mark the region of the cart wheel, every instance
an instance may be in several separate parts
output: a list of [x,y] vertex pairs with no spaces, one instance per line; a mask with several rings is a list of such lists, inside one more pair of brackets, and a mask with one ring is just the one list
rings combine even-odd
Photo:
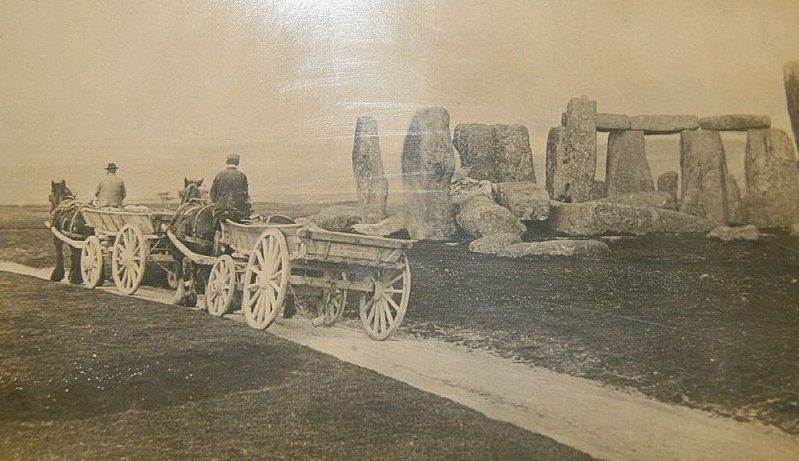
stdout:
[[278,229],[270,228],[261,234],[250,255],[243,282],[244,287],[242,306],[248,325],[257,329],[264,329],[272,323],[282,309],[287,289],[288,281],[291,270],[287,244],[284,236]]
[[[322,296],[317,306],[317,316],[324,316],[322,325],[327,326],[332,326],[341,316],[347,303],[347,290],[335,287],[333,288],[326,288],[322,289]],[[324,279],[331,279],[335,281],[346,280],[348,279],[346,272],[324,272]]]
[[228,313],[235,293],[237,280],[234,260],[228,255],[222,255],[213,266],[211,270],[206,288],[205,296],[207,309],[210,314],[216,316],[221,316]]
[[407,258],[402,269],[378,269],[368,277],[374,285],[374,292],[362,294],[360,298],[360,316],[363,327],[367,334],[374,340],[385,340],[398,328],[403,319],[409,299],[411,286],[411,276]]
[[125,224],[117,235],[112,250],[112,274],[116,286],[123,294],[131,295],[138,289],[144,277],[146,258],[149,248],[149,244],[138,227],[132,224]]
[[81,251],[80,269],[84,285],[89,288],[95,288],[103,281],[104,265],[103,251],[99,239],[95,236],[89,236],[86,240],[84,246]]

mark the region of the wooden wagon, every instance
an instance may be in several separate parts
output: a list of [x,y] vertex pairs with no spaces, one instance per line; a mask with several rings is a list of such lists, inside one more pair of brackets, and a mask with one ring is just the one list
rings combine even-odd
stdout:
[[213,264],[206,288],[206,306],[211,314],[222,315],[228,312],[237,291],[241,292],[242,310],[249,326],[258,329],[266,329],[283,309],[287,294],[296,287],[307,287],[322,291],[314,324],[332,325],[341,316],[350,293],[358,295],[360,317],[363,328],[372,339],[384,340],[397,330],[403,319],[410,296],[411,276],[406,253],[414,245],[412,241],[366,236],[308,228],[299,224],[239,224],[225,220],[222,224],[220,243],[227,253],[217,258],[201,257],[196,262]]

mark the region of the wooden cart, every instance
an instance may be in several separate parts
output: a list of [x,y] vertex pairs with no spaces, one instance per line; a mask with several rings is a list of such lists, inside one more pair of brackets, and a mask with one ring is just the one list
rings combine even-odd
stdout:
[[228,312],[236,290],[242,291],[242,310],[249,326],[262,330],[269,326],[283,309],[287,293],[295,287],[309,287],[321,290],[322,295],[315,324],[331,325],[341,316],[350,293],[357,294],[362,327],[373,340],[385,340],[399,327],[405,314],[410,296],[411,276],[406,253],[414,245],[412,241],[367,236],[313,229],[297,224],[240,224],[224,221],[219,244],[229,249],[229,253],[214,259],[206,290],[206,304],[210,313],[220,315]]

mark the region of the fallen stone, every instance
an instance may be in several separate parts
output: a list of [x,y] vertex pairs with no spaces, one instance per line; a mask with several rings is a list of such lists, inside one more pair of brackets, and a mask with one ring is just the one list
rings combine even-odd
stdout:
[[455,205],[459,205],[477,196],[481,196],[494,199],[494,186],[490,181],[474,179],[470,177],[464,177],[452,182],[450,186],[452,200]]
[[406,219],[405,213],[401,212],[390,216],[377,223],[371,224],[355,224],[351,227],[354,231],[365,235],[380,236],[384,237],[406,229]]
[[487,235],[471,242],[468,248],[470,252],[486,254],[495,254],[504,248],[510,245],[521,242],[521,239],[519,235],[515,233],[503,233],[499,234],[495,234]]
[[678,184],[679,176],[677,172],[671,171],[662,174],[658,177],[657,184],[657,190],[663,192],[667,193],[672,196],[675,203],[677,203],[678,189]]
[[529,182],[506,182],[494,184],[494,198],[497,203],[511,211],[519,220],[537,221],[546,220],[549,216],[549,196],[546,190],[539,188],[535,183]]
[[718,131],[682,131],[680,139],[680,155],[682,186],[682,191],[680,207],[681,212],[706,218],[712,221],[724,224],[728,222],[729,215],[726,192],[726,182],[727,172],[725,151]]
[[776,129],[750,130],[747,135],[745,156],[746,192],[743,212],[746,222],[765,228],[786,227],[799,220],[799,204],[797,204],[797,190],[799,190],[799,168],[795,148],[786,132]]
[[596,169],[597,155],[596,112],[596,101],[583,97],[570,99],[567,107],[565,131],[563,135],[563,158],[556,165],[555,174],[563,177],[559,182],[564,185],[563,190],[555,190],[555,197],[562,195],[569,195],[574,202],[583,202],[591,199]]
[[505,247],[497,252],[498,256],[514,258],[519,258],[529,256],[582,256],[597,257],[610,253],[610,248],[606,243],[595,240],[550,240],[552,241],[534,242],[525,242],[513,244]]
[[409,127],[405,139],[402,157],[402,169],[406,207],[406,227],[411,238],[417,240],[451,240],[457,235],[458,229],[455,220],[455,208],[450,196],[450,182],[455,169],[454,153],[449,130],[449,115],[445,108],[435,107],[421,109],[416,112]]
[[724,241],[742,240],[751,241],[757,241],[760,237],[760,233],[757,227],[750,225],[736,227],[720,226],[715,228],[706,235],[707,238],[715,238]]
[[535,181],[535,175],[528,131],[526,127],[521,125],[505,125],[499,124],[490,126],[478,124],[462,124],[457,126],[455,130],[453,143],[461,159],[462,166],[470,170],[469,176],[476,179],[494,182],[525,181]]
[[325,209],[314,215],[299,218],[295,221],[300,224],[312,223],[322,229],[334,231],[344,231],[352,229],[353,226],[361,221],[361,211],[360,207],[337,205]]
[[723,115],[704,117],[699,120],[700,128],[704,130],[725,131],[746,131],[750,129],[763,129],[771,127],[771,121],[769,116],[765,115],[741,114],[730,114],[728,115]]
[[569,204],[554,202],[547,223],[552,231],[574,236],[596,236],[608,234],[625,235],[644,235],[656,233],[706,233],[718,224],[702,218],[670,210],[652,207],[642,207],[611,202],[594,201],[585,203]]
[[745,223],[743,215],[740,189],[734,176],[729,173],[726,178],[726,187],[728,216],[728,223],[735,225],[740,225]]
[[646,135],[661,134],[672,134],[681,132],[687,130],[697,130],[699,127],[699,121],[697,117],[692,115],[639,115],[630,117],[630,130],[643,131]]
[[654,191],[654,186],[649,165],[646,159],[644,134],[640,131],[611,131],[608,141],[605,184],[607,196],[611,198],[630,193]]
[[784,82],[785,86],[788,110],[797,151],[799,148],[799,61],[793,61],[785,64],[784,69]]
[[599,132],[610,132],[616,130],[630,130],[631,124],[628,116],[620,114],[598,113],[596,117],[596,130]]
[[372,117],[362,116],[357,119],[355,133],[354,145],[352,155],[353,170],[355,178],[358,199],[362,212],[362,223],[375,223],[385,218],[388,193],[388,183],[385,177],[383,167],[379,142],[379,135],[377,122]]
[[469,234],[475,237],[482,237],[487,235],[505,233],[520,235],[526,231],[526,226],[509,210],[497,204],[492,200],[486,197],[478,196],[461,204],[457,216],[457,221],[461,228]]
[[599,201],[605,201],[641,207],[653,207],[673,210],[677,210],[677,205],[676,201],[672,195],[668,193],[660,191],[648,191],[646,192],[635,192],[617,196],[602,199]]

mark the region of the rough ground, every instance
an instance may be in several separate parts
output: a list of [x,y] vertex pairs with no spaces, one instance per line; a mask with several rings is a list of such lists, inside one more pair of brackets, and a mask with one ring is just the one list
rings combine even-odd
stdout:
[[591,459],[580,452],[507,424],[496,422],[454,403],[270,335],[184,309],[2,273],[0,281],[0,459],[68,458],[73,459],[194,459],[199,458],[346,459]]

